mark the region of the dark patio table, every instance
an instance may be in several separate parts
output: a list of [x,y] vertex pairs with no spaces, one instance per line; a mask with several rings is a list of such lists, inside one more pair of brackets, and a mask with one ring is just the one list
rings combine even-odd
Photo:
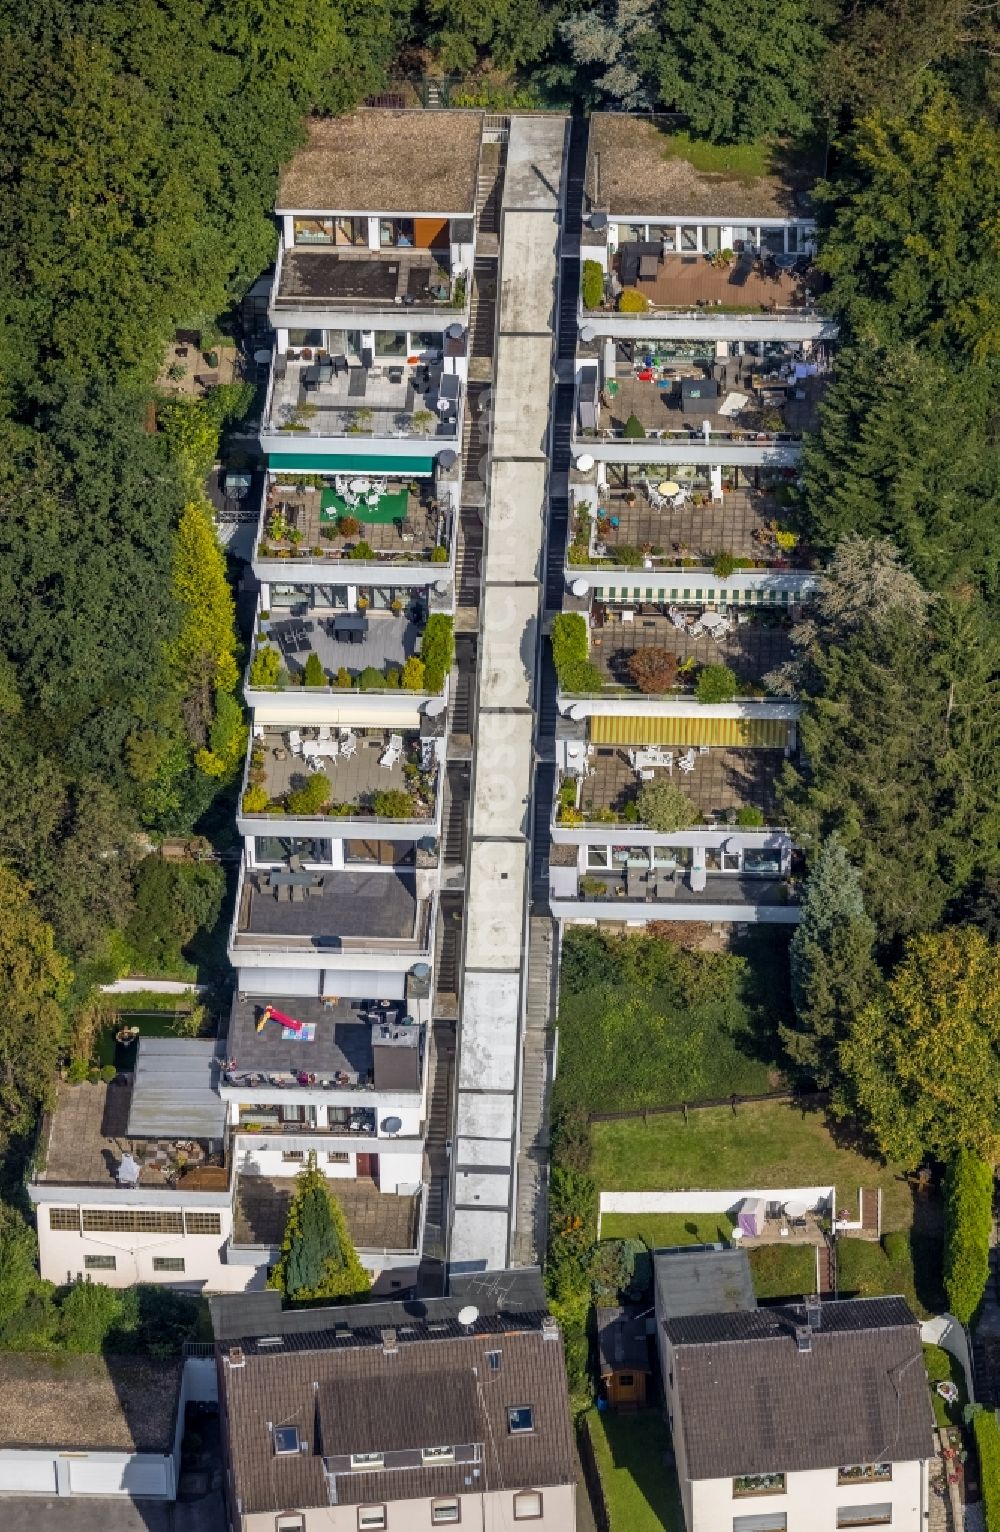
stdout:
[[368,632],[368,618],[362,614],[347,614],[334,619],[332,623],[332,630],[334,639],[352,642],[361,642],[366,636]]

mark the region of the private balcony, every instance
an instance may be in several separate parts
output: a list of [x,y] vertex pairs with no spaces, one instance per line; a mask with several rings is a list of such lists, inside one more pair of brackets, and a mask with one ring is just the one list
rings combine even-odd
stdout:
[[[663,251],[642,253],[635,242],[625,242],[612,258],[612,278],[607,285],[606,308],[616,309],[613,293],[630,288],[644,298],[649,312],[700,314],[709,319],[717,315],[778,315],[809,319],[815,318],[817,301],[828,285],[808,256],[767,251],[758,256],[749,251],[735,252],[727,262],[722,255],[692,252],[672,253]],[[641,313],[627,315],[634,322],[643,318]],[[774,234],[782,240],[781,229]]]
[[400,474],[430,472],[434,454],[445,446],[454,447],[460,439],[463,386],[455,372],[444,373],[441,362],[408,362],[405,357],[379,357],[372,366],[348,365],[346,358],[291,359],[275,355],[263,417],[261,440],[265,454],[318,454],[335,439],[343,453],[376,454],[386,460],[388,472],[397,460]]
[[[645,367],[619,362],[615,377],[606,381],[597,398],[596,423],[592,423],[587,398],[586,373],[582,377],[575,432],[577,443],[620,441],[638,452],[645,440],[702,456],[702,448],[717,445],[752,453],[763,447],[799,445],[803,437],[817,430],[819,407],[829,379],[824,374],[786,381],[779,375],[749,374],[739,379],[712,378],[708,369],[695,365]],[[633,416],[643,425],[644,437],[625,437],[625,427]]]
[[253,564],[259,579],[284,582],[311,579],[320,582],[367,583],[364,572],[373,569],[409,580],[415,569],[430,581],[451,577],[453,569],[453,517],[448,503],[437,499],[433,480],[367,476],[331,476],[322,487],[298,487],[291,475],[288,482],[269,482],[262,510]]
[[249,869],[243,865],[230,935],[230,955],[235,966],[269,966],[282,956],[308,967],[322,967],[338,956],[386,959],[393,972],[431,954],[433,937],[433,872],[403,870],[393,867],[311,870],[301,880],[279,868],[278,873]]
[[567,580],[581,567],[685,572],[691,570],[710,572],[719,560],[728,577],[752,570],[809,570],[816,562],[811,550],[791,527],[789,513],[778,493],[724,487],[722,500],[713,501],[709,490],[690,489],[681,503],[673,504],[659,493],[659,484],[686,487],[695,474],[670,471],[669,479],[660,473],[640,475],[611,467],[606,488],[577,486],[577,510],[567,551]]
[[627,825],[636,830],[648,830],[639,808],[640,790],[650,782],[670,781],[690,800],[693,824],[716,828],[778,828],[781,824],[777,788],[791,736],[786,725],[784,746],[779,740],[771,747],[708,746],[666,749],[637,746],[587,745],[583,776],[565,775],[554,804],[553,833],[561,836],[566,830]]
[[[672,616],[660,606],[644,602],[640,608],[619,608],[602,601],[593,601],[590,625],[590,659],[602,676],[605,696],[664,697],[688,701],[695,697],[699,670],[705,665],[724,665],[733,670],[741,698],[764,697],[763,677],[786,663],[792,656],[791,621],[787,613],[776,610],[738,610],[726,617],[726,627],[715,636],[699,629],[702,618],[693,610],[674,607]],[[669,655],[675,663],[675,679],[667,691],[643,690],[633,674],[633,657],[645,651]]]
[[[288,1097],[316,1100],[317,1092],[338,1098],[343,1091],[367,1105],[375,1094],[421,1094],[426,1050],[425,1029],[405,1013],[404,1003],[275,995],[271,1002],[277,1011],[301,1024],[301,1031],[286,1027],[279,1017],[264,1020],[265,1003],[259,996],[235,995],[225,1045],[228,1056],[223,1059],[219,1090],[224,1099],[245,1103],[246,1120],[260,1123],[260,1131],[295,1133],[302,1127],[319,1133],[375,1131],[374,1115],[351,1118],[362,1106],[305,1106],[289,1116]],[[287,1115],[275,1117],[279,1108]]]
[[[292,837],[297,836],[344,839],[377,835],[396,840],[415,840],[440,834],[441,812],[439,741],[410,730],[398,735],[402,743],[396,747],[392,730],[366,727],[279,730],[265,727],[251,740],[237,824],[241,835]],[[329,794],[320,809],[306,809],[296,797],[320,773],[329,784]],[[261,793],[267,798],[262,807],[255,806]]]
[[434,250],[399,247],[375,251],[363,248],[298,245],[289,249],[281,248],[271,296],[272,323],[277,327],[300,314],[318,315],[328,310],[342,315],[354,312],[388,314],[412,324],[417,309],[460,313],[466,306],[466,283],[452,276],[449,246]]

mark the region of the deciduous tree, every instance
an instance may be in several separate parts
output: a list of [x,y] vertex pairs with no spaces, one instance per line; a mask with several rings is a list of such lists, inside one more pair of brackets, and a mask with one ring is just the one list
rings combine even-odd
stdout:
[[865,1120],[883,1155],[915,1167],[926,1154],[944,1160],[965,1149],[994,1162],[1000,1146],[1000,953],[976,928],[947,928],[909,940],[903,959],[880,995],[860,1010],[842,1046],[843,1102]]

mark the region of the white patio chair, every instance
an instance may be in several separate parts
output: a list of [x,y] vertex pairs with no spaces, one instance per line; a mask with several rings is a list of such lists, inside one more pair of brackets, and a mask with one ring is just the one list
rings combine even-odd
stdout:
[[302,756],[303,752],[303,745],[300,731],[296,730],[290,730],[288,734],[288,740],[289,748],[293,755]]
[[708,755],[710,752],[710,746],[703,744],[698,746],[698,751],[699,755]]
[[390,733],[389,748],[395,751],[397,756],[401,754],[403,749],[403,737],[396,733]]
[[319,741],[322,742],[328,741],[333,737],[330,725],[320,725],[317,732]]
[[646,782],[650,782],[655,780],[655,771],[652,769],[641,769],[638,774],[641,781]]
[[349,730],[341,736],[339,743],[340,757],[347,759],[353,757],[357,749],[357,739],[353,732]]
[[381,768],[390,768],[396,765],[400,757],[400,752],[396,750],[390,745],[384,752],[378,761]]
[[687,774],[694,770],[694,761],[685,756],[678,761],[678,768],[682,773]]

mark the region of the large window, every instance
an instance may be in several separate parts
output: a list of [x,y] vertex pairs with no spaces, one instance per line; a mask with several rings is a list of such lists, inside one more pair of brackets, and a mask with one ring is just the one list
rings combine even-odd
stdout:
[[335,221],[335,237],[337,246],[346,246],[367,247],[368,243],[368,217],[338,217]]
[[189,1235],[221,1235],[221,1214],[217,1212],[184,1212],[185,1233]]
[[771,1473],[769,1474],[747,1475],[734,1478],[732,1491],[734,1498],[752,1495],[771,1494],[784,1494],[786,1486],[785,1473]]
[[508,1419],[508,1429],[510,1434],[525,1434],[533,1431],[533,1409],[531,1405],[508,1407],[507,1415]]
[[82,1212],[82,1225],[84,1232],[120,1232],[133,1233],[138,1232],[183,1234],[183,1214],[179,1211],[151,1211],[139,1209],[91,1210]]
[[292,220],[295,245],[329,245],[334,243],[335,235],[335,220],[331,217],[303,217]]
[[858,1464],[843,1466],[838,1470],[838,1485],[844,1485],[867,1482],[887,1482],[892,1480],[892,1466],[891,1461],[871,1464]]
[[787,1518],[784,1512],[769,1512],[735,1517],[732,1524],[733,1532],[787,1532]]
[[513,1513],[515,1521],[541,1519],[543,1512],[543,1498],[541,1492],[526,1489],[515,1494],[513,1498]]
[[359,1532],[374,1532],[374,1529],[385,1529],[387,1524],[385,1504],[381,1505],[367,1505],[358,1507],[358,1526]]
[[296,349],[304,347],[317,348],[322,348],[326,340],[323,329],[289,329],[288,334],[288,345]]
[[154,1273],[183,1273],[185,1269],[185,1262],[183,1258],[171,1257],[154,1257],[152,1264]]
[[105,1271],[112,1271],[116,1269],[116,1257],[112,1255],[85,1255],[84,1260],[84,1266],[86,1270]]
[[80,1212],[78,1208],[50,1208],[49,1213],[50,1230],[66,1232],[71,1232],[80,1233]]
[[384,1465],[384,1454],[380,1452],[371,1452],[351,1455],[351,1468],[355,1471],[369,1471],[382,1469]]
[[845,1529],[884,1525],[890,1525],[892,1521],[892,1507],[890,1502],[839,1507],[837,1511],[837,1529]]
[[746,876],[777,877],[781,875],[781,849],[747,848],[743,852],[743,871]]
[[403,357],[407,355],[407,332],[374,331],[374,347],[375,355],[381,357]]
[[382,247],[414,247],[414,224],[412,218],[401,218],[399,219],[381,219],[379,225],[380,243]]
[[460,1501],[456,1498],[433,1500],[431,1510],[432,1525],[458,1524],[461,1520]]
[[422,1465],[427,1466],[442,1464],[454,1463],[455,1453],[454,1446],[437,1446],[421,1449],[421,1455]]

